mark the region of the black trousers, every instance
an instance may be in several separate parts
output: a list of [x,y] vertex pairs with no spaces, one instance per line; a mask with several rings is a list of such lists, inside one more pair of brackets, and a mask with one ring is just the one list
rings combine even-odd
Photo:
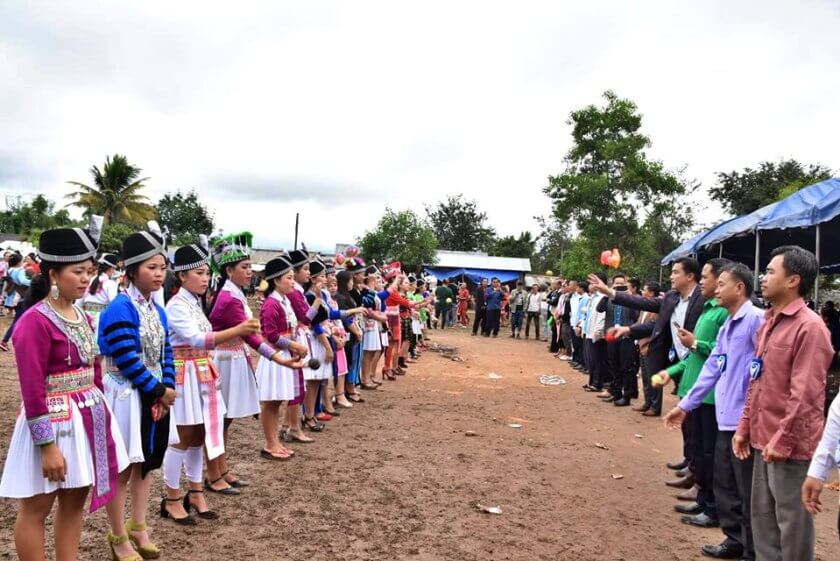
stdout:
[[525,334],[526,340],[529,336],[530,326],[533,319],[534,324],[535,338],[540,339],[540,316],[539,312],[534,312],[528,311],[526,315]]
[[488,335],[492,334],[494,335],[498,335],[500,325],[501,309],[495,309],[493,310],[487,310],[484,327],[483,334]]
[[697,502],[702,506],[707,516],[716,519],[718,518],[715,500],[714,487],[714,473],[715,451],[718,430],[714,405],[702,404],[695,412],[693,419],[694,423],[693,440],[694,447],[693,458],[696,479],[699,489]]
[[589,385],[599,390],[603,389],[605,385],[609,383],[608,374],[609,370],[607,362],[607,345],[605,340],[594,341],[587,339],[586,342],[589,346],[590,350],[590,366],[589,370],[590,374]]
[[474,335],[478,333],[481,328],[483,333],[484,324],[486,323],[486,308],[476,308],[472,331]]
[[686,417],[682,425],[681,430],[683,438],[683,454],[693,472],[695,470],[694,459],[694,455],[695,447],[694,442],[695,422],[694,417],[696,416],[698,409],[687,413]]
[[[550,327],[551,334],[550,345],[550,352],[556,353],[565,345],[561,336],[561,331],[562,327],[555,318]],[[553,317],[550,314],[549,317]]]
[[611,379],[611,394],[617,399],[626,398],[631,400],[637,392],[636,371],[637,367],[636,358],[636,347],[633,341],[625,338],[612,343],[607,344],[609,378]]
[[718,431],[715,448],[714,475],[714,493],[721,529],[726,536],[726,545],[743,550],[742,557],[751,561],[755,559],[752,532],[750,520],[752,476],[754,454],[745,461],[741,461],[734,456],[731,443],[735,431]]
[[577,363],[585,366],[585,362],[583,358],[583,339],[577,336],[573,327],[572,330],[572,360]]
[[640,366],[645,402],[645,406],[656,413],[661,415],[663,393],[662,395],[662,388],[654,388],[651,383],[651,376],[656,373],[651,370],[646,356],[640,356]]

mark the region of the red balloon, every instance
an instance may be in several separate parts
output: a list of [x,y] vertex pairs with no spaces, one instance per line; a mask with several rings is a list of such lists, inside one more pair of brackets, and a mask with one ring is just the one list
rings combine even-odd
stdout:
[[606,251],[601,252],[600,258],[600,262],[602,265],[609,266],[609,260],[613,253],[609,250],[604,250]]
[[616,340],[615,333],[612,331],[608,331],[605,337],[605,340],[609,343],[614,343]]

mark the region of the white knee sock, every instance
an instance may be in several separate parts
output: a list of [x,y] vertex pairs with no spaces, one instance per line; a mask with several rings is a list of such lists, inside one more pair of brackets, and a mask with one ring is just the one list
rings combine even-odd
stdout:
[[203,479],[204,457],[202,445],[197,447],[189,447],[186,452],[185,461],[185,470],[188,481],[195,483],[201,483]]
[[172,489],[176,489],[180,488],[181,470],[185,460],[186,451],[170,446],[169,446],[165,454],[162,467],[163,471],[163,478],[166,486]]

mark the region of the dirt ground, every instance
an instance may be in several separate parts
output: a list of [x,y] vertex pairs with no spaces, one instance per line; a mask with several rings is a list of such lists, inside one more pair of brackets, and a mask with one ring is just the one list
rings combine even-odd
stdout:
[[[413,561],[562,560],[699,560],[699,546],[723,539],[719,529],[702,530],[682,525],[672,507],[677,502],[663,482],[671,476],[664,463],[679,458],[680,433],[664,429],[658,419],[644,418],[626,408],[615,408],[580,390],[584,378],[547,353],[543,342],[472,338],[467,331],[434,332],[434,341],[456,346],[465,362],[456,362],[429,351],[409,369],[409,374],[375,392],[365,392],[366,402],[332,421],[313,445],[296,445],[297,457],[287,463],[272,463],[259,459],[260,429],[256,420],[236,422],[230,448],[237,471],[254,484],[239,498],[207,497],[223,519],[185,530],[156,516],[157,500],[148,507],[152,534],[167,560],[409,560]],[[0,398],[4,414],[0,420],[0,452],[4,459],[19,400],[11,354],[0,355]],[[826,512],[817,517],[817,557],[824,561],[840,559],[836,526],[839,496],[833,491],[825,491]],[[107,560],[105,515],[100,513],[86,519],[80,560]],[[16,507],[11,500],[0,502],[0,559],[16,559],[11,535]],[[538,382],[540,374],[560,374],[568,384],[545,387]],[[476,503],[501,507],[501,516],[479,512]],[[155,497],[163,485],[157,472]],[[669,395],[666,408],[676,401]],[[490,372],[503,376],[490,380]]]

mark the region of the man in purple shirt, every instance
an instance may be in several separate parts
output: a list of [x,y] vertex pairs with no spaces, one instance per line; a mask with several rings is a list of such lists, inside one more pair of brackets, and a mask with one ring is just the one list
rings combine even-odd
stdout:
[[754,279],[750,270],[744,264],[731,264],[723,268],[718,278],[715,296],[720,306],[727,309],[729,317],[719,331],[715,345],[694,385],[685,397],[663,418],[666,425],[677,429],[686,417],[687,412],[697,409],[710,391],[714,389],[718,432],[715,445],[713,482],[715,502],[721,528],[727,538],[720,545],[705,545],[700,549],[704,555],[716,558],[740,558],[752,561],[755,557],[750,520],[750,507],[753,461],[752,454],[745,460],[738,460],[732,451],[731,442],[741,416],[749,384],[749,363],[754,358],[757,333],[764,320],[764,311],[754,306],[751,301]]
[[800,493],[824,423],[823,415],[827,372],[834,353],[828,331],[819,315],[807,308],[803,299],[812,291],[818,271],[818,264],[814,255],[798,246],[782,246],[773,251],[762,284],[762,294],[772,305],[757,336],[755,357],[750,363],[751,380],[742,416],[732,442],[735,455],[742,460],[749,456],[751,447],[755,452],[751,507],[751,518],[757,557],[763,561],[814,561],[815,530],[813,520],[802,504]]

